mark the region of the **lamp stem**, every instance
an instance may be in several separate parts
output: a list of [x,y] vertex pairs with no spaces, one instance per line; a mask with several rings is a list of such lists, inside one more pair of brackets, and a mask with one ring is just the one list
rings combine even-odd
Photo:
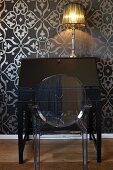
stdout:
[[76,57],[75,52],[75,25],[73,23],[72,28],[72,52],[70,56],[71,58]]

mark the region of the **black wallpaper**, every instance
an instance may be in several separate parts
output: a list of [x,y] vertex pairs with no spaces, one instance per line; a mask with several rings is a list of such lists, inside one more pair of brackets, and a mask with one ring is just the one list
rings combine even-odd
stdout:
[[[0,134],[17,134],[17,108],[16,106],[18,98],[18,84],[19,76],[18,76],[20,68],[21,60],[23,58],[35,57],[39,58],[48,57],[69,57],[71,50],[71,30],[64,28],[61,22],[63,9],[68,0],[1,0],[0,3]],[[102,104],[102,126],[103,132],[113,132],[113,53],[113,4],[112,0],[79,0],[84,6],[86,10],[86,19],[87,21],[86,28],[82,29],[76,30],[76,54],[78,57],[83,56],[91,56],[91,57],[95,56],[99,59],[97,64],[99,73],[99,77],[102,88],[101,98]]]

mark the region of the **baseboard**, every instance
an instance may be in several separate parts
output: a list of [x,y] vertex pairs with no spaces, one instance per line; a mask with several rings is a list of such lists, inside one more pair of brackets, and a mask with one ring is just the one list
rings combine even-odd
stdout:
[[[43,135],[42,134],[41,139],[81,139],[81,135],[79,134],[59,134],[57,135]],[[0,139],[8,139],[6,140],[10,139],[8,140],[13,139],[18,139],[18,135],[0,135]],[[112,139],[113,138],[113,134],[112,133],[108,134],[104,133],[103,135],[102,133],[102,138],[111,138]],[[30,135],[30,139],[34,138],[32,137],[34,136]]]
[[106,133],[108,134],[104,133],[102,134],[102,138],[111,138],[112,140],[113,136],[113,133]]
[[[81,135],[77,134],[71,134],[73,135],[67,134],[60,134],[56,135],[43,135],[42,134],[41,139],[81,139]],[[18,139],[18,135],[0,135],[0,139]],[[33,139],[33,136],[31,135],[28,137],[31,139]]]

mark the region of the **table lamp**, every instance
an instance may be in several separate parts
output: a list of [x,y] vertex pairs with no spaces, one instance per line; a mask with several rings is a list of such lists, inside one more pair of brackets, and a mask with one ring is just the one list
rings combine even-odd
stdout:
[[70,57],[76,57],[75,50],[75,29],[81,26],[85,26],[85,11],[82,5],[77,3],[71,2],[69,3],[65,6],[63,14],[63,18],[62,23],[65,24],[69,24],[67,25],[71,26],[72,30],[72,51]]

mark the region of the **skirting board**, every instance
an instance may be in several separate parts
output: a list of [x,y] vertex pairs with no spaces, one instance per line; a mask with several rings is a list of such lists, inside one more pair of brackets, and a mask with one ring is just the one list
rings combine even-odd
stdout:
[[[42,134],[41,139],[81,139],[81,135],[77,134],[78,135],[74,134],[59,134],[57,135],[43,135]],[[0,135],[0,139],[18,139],[18,135]],[[102,134],[102,138],[113,138],[113,134],[111,133],[109,134]],[[30,139],[34,138],[32,137],[34,136],[30,135]]]

